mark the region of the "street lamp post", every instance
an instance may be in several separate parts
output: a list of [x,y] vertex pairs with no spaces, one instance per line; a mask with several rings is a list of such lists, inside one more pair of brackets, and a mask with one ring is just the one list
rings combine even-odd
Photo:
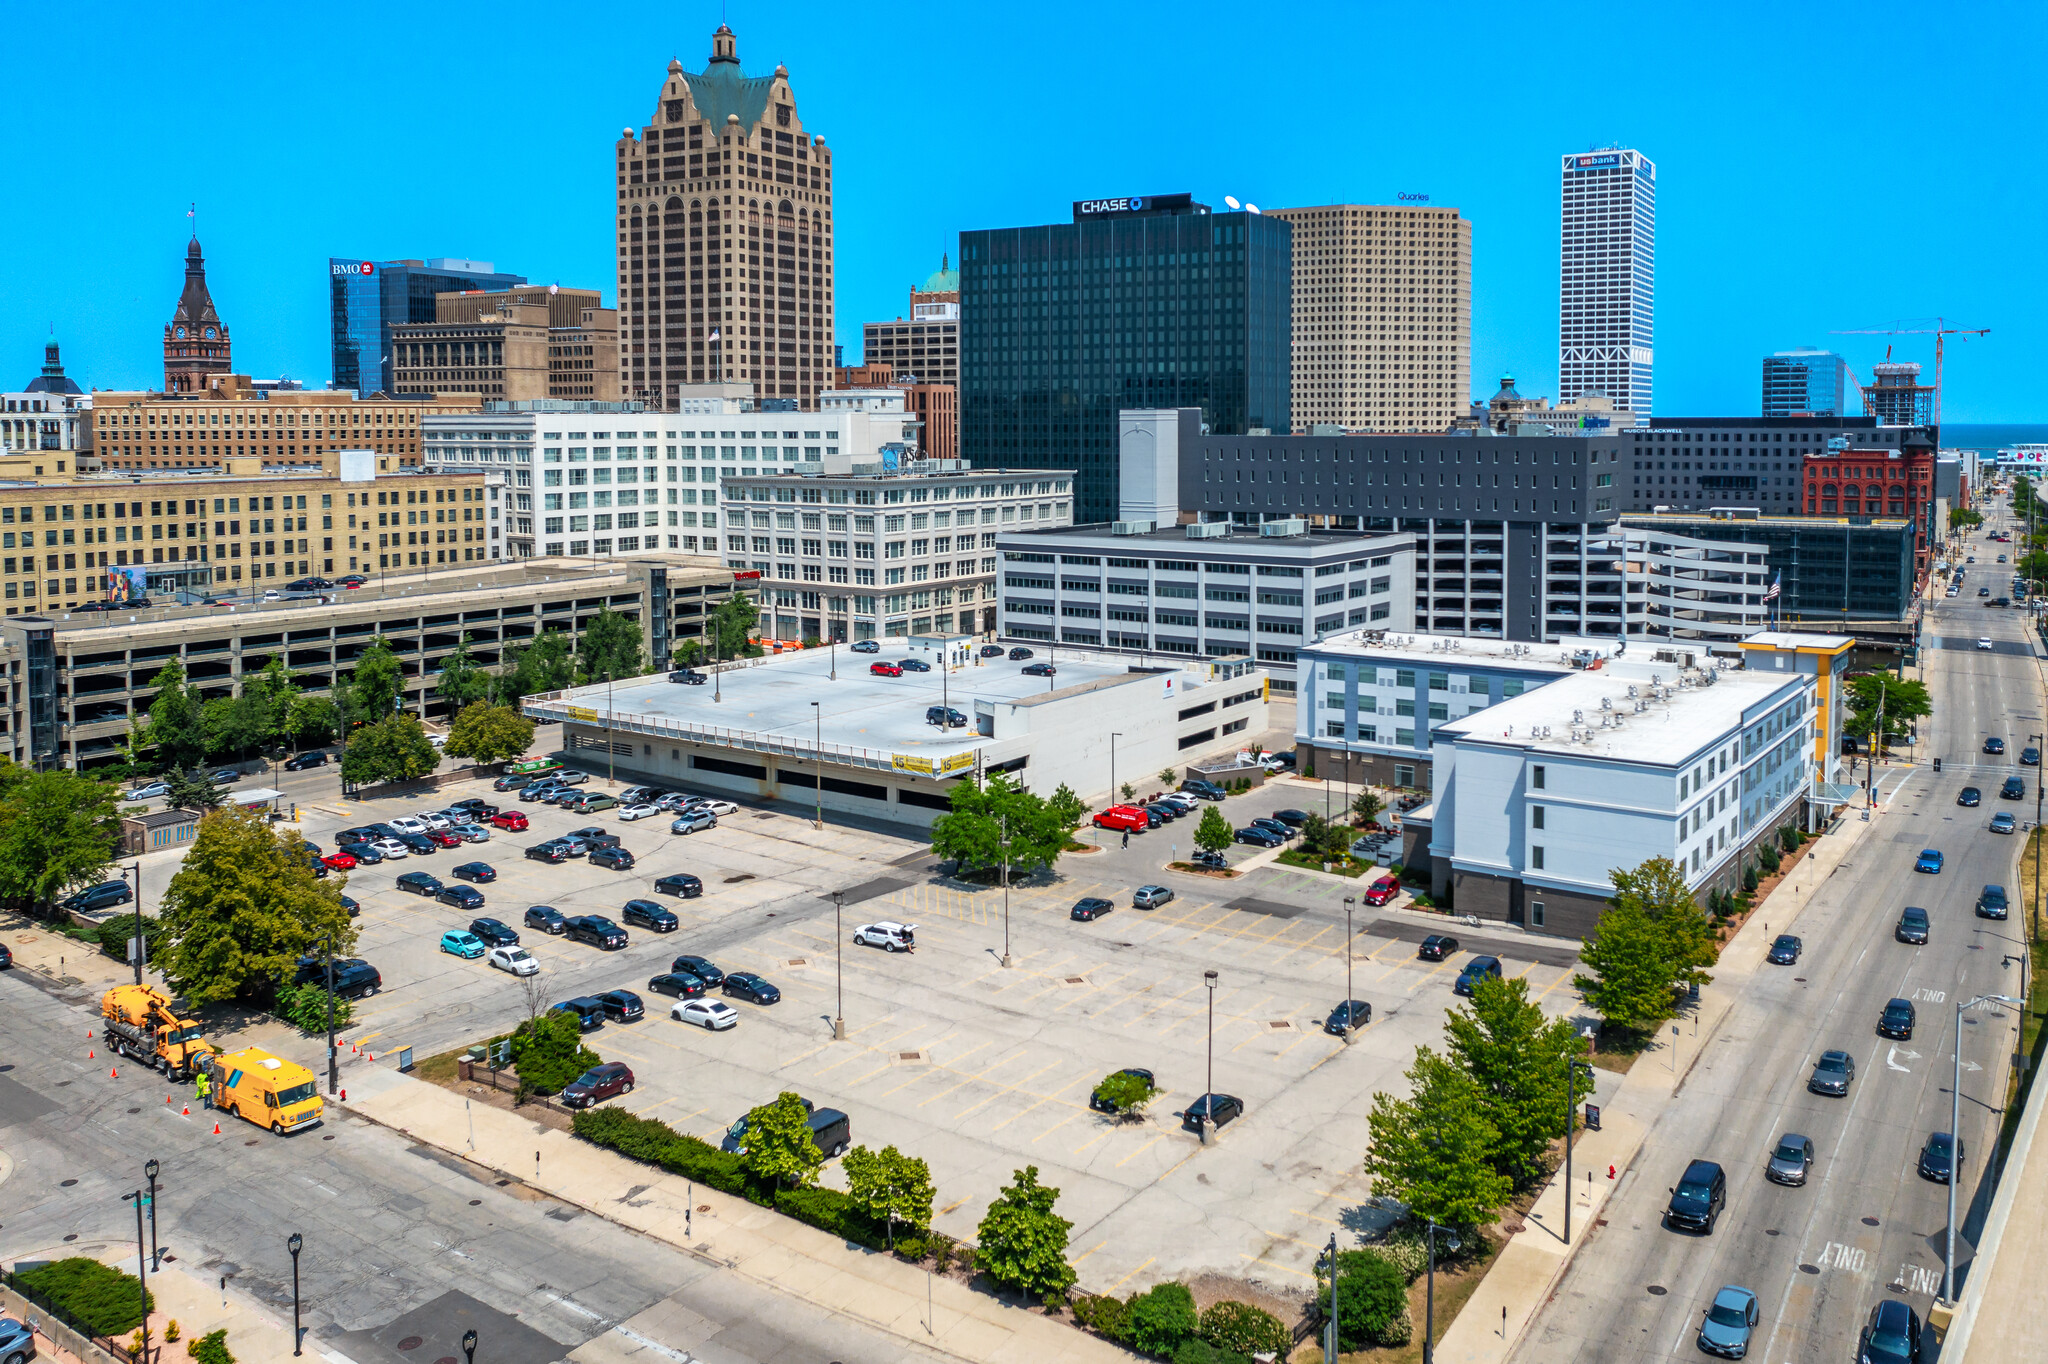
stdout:
[[333,970],[332,934],[322,934],[318,940],[322,943],[325,959],[325,980],[327,995],[327,1063],[329,1095],[334,1095],[338,1088],[338,1049],[335,1038],[335,1001]]
[[1110,737],[1110,803],[1115,804],[1118,800],[1118,789],[1116,784],[1115,751],[1116,740],[1120,737],[1120,732],[1111,732]]
[[292,1259],[294,1309],[294,1356],[300,1356],[302,1352],[301,1306],[299,1268],[299,1256],[303,1246],[303,1235],[295,1231],[288,1239],[287,1247]]
[[[1565,1189],[1564,1236],[1565,1246],[1569,1248],[1571,1224],[1573,1140],[1577,1101],[1575,1086],[1581,1065],[1577,1058],[1576,1044],[1572,1052],[1567,1054],[1566,1157],[1566,1182]],[[1590,1042],[1593,1035],[1590,1025],[1583,1036]]]
[[1010,949],[1010,897],[1009,874],[1009,852],[1007,838],[1007,819],[1004,815],[998,822],[1001,830],[1003,859],[1002,869],[1004,896],[1004,950],[1002,956],[1002,965],[1006,970],[1013,965]]
[[1326,1252],[1330,1279],[1330,1294],[1329,1317],[1325,1347],[1326,1364],[1337,1364],[1339,1356],[1338,1303],[1338,1254],[1336,1237],[1332,1232]]
[[474,1356],[478,1342],[478,1333],[474,1328],[466,1331],[462,1339],[462,1347],[465,1353],[466,1364],[474,1364]]
[[607,787],[615,787],[615,758],[613,740],[613,681],[612,670],[608,668],[606,677],[607,689],[606,731],[607,753]]
[[138,1281],[142,1313],[141,1326],[141,1348],[136,1356],[137,1364],[149,1364],[149,1296],[146,1284],[148,1269],[148,1258],[143,1241],[143,1191],[139,1189],[129,1195],[123,1196],[124,1200],[132,1199],[136,1207],[138,1242]]
[[161,1167],[159,1161],[153,1158],[145,1163],[144,1170],[148,1183],[149,1229],[151,1264],[153,1269],[160,1269],[161,1255],[158,1247],[156,1206],[157,1178]]
[[[1426,1306],[1425,1335],[1423,1347],[1423,1364],[1434,1364],[1434,1332],[1433,1325],[1434,1275],[1436,1260],[1436,1240],[1438,1225],[1430,1218],[1427,1229],[1428,1247],[1428,1280],[1426,1290]],[[1446,1233],[1445,1242],[1447,1250],[1454,1254],[1461,1248],[1461,1239],[1454,1233]]]
[[2024,1001],[2007,996],[1987,993],[1966,1002],[1959,1000],[1957,1007],[1951,1091],[1950,1168],[1947,1189],[1947,1222],[1941,1302],[1953,1304],[1953,1275],[1955,1259],[1956,1215],[1956,1190],[1961,1178],[1962,1150],[1959,1129],[1959,1097],[1961,1072],[1962,1018],[1964,1010],[1980,1003],[1993,1001],[2024,1006]]
[[815,812],[814,827],[820,830],[824,827],[822,816],[822,714],[819,701],[811,701],[814,714],[814,780]]
[[1208,998],[1207,1047],[1207,1076],[1200,1136],[1203,1144],[1208,1144],[1215,1126],[1214,1119],[1213,1046],[1213,1022],[1215,993],[1218,981],[1218,973],[1213,969],[1203,972]]
[[141,869],[138,861],[123,875],[132,874],[134,881],[135,915],[135,940],[133,944],[135,984],[139,986],[143,983],[144,959],[144,931],[142,905]]
[[[2036,895],[2035,904],[2029,908],[2026,935],[2028,961],[2031,962],[2031,952],[2035,928],[2035,919],[2039,913],[2041,894],[2041,841],[2044,836],[2041,831],[2043,812],[2043,773],[2037,770],[2036,786],[2037,802],[2035,832],[2033,838],[2035,855]],[[2029,741],[2037,747],[2043,743],[2045,737],[2040,734],[2029,734]]]
[[835,911],[835,974],[837,982],[837,1001],[833,1032],[834,1040],[846,1040],[847,1032],[843,1014],[843,926],[841,920],[844,895],[842,891],[834,891],[832,895]]

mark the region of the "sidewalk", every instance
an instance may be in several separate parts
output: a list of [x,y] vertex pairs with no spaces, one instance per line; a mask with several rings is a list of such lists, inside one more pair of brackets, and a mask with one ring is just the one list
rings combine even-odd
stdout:
[[[174,1259],[149,1273],[146,1285],[156,1306],[149,1318],[151,1351],[167,1364],[188,1359],[186,1345],[215,1330],[226,1329],[226,1343],[238,1364],[283,1364],[292,1359],[291,1321],[244,1296],[230,1283],[224,1293],[215,1277],[188,1272]],[[90,1249],[91,1257],[133,1276],[138,1265],[136,1244],[129,1242],[108,1242]],[[75,1246],[58,1245],[9,1257],[14,1260],[56,1260],[80,1253]],[[167,1323],[177,1321],[181,1339],[166,1345],[163,1335]]]
[[1574,1140],[1574,1182],[1569,1245],[1563,1238],[1566,1193],[1562,1167],[1534,1204],[1521,1231],[1515,1233],[1439,1343],[1435,1356],[1444,1364],[1497,1364],[1508,1359],[1533,1316],[1544,1303],[1630,1165],[1667,1101],[1679,1090],[1764,957],[1773,936],[1791,929],[1808,898],[1883,819],[1882,810],[1867,824],[1852,815],[1834,832],[1819,838],[1791,876],[1780,884],[1725,946],[1691,1020],[1681,1020],[1631,1067],[1610,1104],[1601,1110],[1602,1128]]
[[1126,1352],[1068,1325],[1010,1306],[948,1278],[935,1278],[886,1254],[866,1251],[774,1212],[674,1177],[498,1109],[466,1105],[460,1095],[384,1067],[356,1063],[347,1072],[348,1103],[342,1107],[612,1221],[669,1243],[693,1256],[880,1330],[978,1364],[1028,1364],[1049,1359],[1129,1364]]

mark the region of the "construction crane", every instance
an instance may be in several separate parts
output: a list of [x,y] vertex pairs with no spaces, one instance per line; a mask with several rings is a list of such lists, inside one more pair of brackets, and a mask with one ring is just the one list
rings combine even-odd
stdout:
[[1936,317],[1934,328],[1905,328],[1840,330],[1830,333],[1840,335],[1933,335],[1935,360],[1933,420],[1938,427],[1941,420],[1941,401],[1944,355],[1944,339],[1949,335],[1972,336],[1989,335],[1990,329],[1966,329],[1945,327],[1945,319]]

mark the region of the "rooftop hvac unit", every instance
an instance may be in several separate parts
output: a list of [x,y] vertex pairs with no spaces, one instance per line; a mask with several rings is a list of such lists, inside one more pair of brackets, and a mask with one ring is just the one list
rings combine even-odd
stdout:
[[1190,539],[1225,538],[1231,533],[1231,524],[1227,521],[1188,524],[1185,528],[1185,536]]
[[1150,521],[1116,521],[1111,523],[1111,534],[1121,536],[1146,534],[1151,532],[1154,528],[1154,523]]
[[1289,537],[1307,534],[1308,525],[1305,518],[1293,517],[1263,522],[1260,526],[1261,537]]

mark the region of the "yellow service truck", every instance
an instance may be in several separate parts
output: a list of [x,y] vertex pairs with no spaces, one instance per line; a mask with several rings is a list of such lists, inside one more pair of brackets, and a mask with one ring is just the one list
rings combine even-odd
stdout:
[[122,985],[106,991],[102,1000],[103,1031],[110,1047],[118,1054],[140,1060],[177,1081],[191,1077],[199,1060],[212,1050],[203,1040],[200,1022],[178,1017],[171,996],[150,985]]
[[312,1071],[254,1046],[214,1056],[208,1063],[212,1079],[212,1097],[216,1108],[282,1135],[320,1125],[324,1106]]

